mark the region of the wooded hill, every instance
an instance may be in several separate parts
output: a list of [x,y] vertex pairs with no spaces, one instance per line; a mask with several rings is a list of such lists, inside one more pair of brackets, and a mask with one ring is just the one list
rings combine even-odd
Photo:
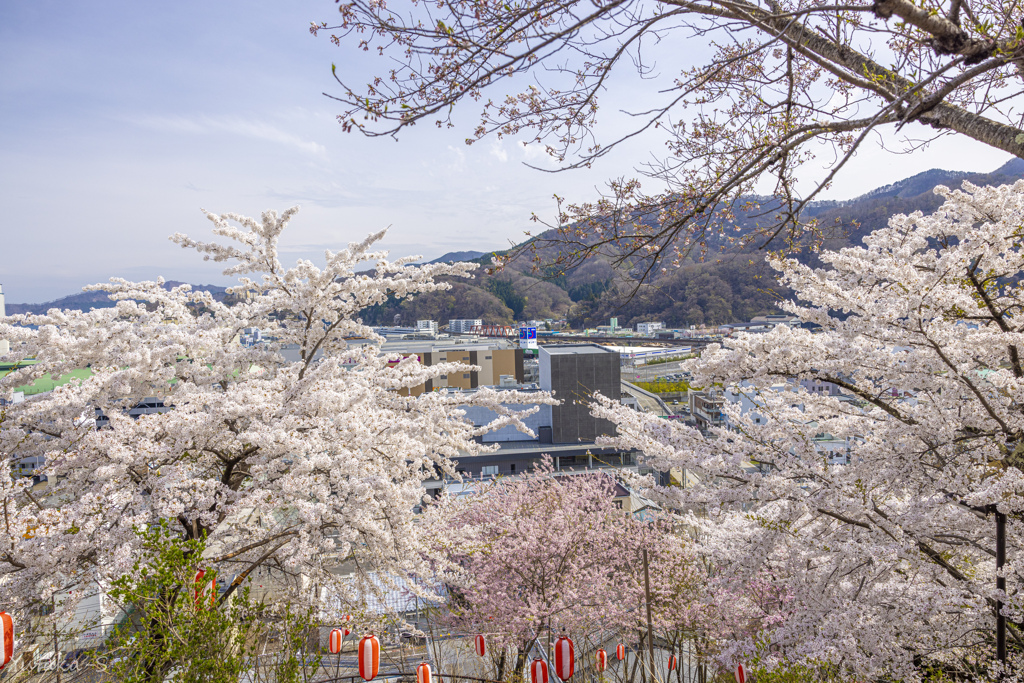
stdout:
[[[453,318],[481,318],[487,323],[508,324],[527,319],[567,319],[573,327],[593,327],[617,316],[621,327],[655,319],[673,327],[743,321],[760,314],[777,312],[776,303],[790,295],[775,281],[773,271],[764,263],[764,252],[753,246],[739,250],[714,251],[702,260],[690,259],[637,290],[636,283],[601,257],[591,257],[572,270],[539,272],[525,258],[495,276],[485,273],[492,254],[475,251],[451,252],[434,261],[475,260],[483,265],[471,279],[453,279],[451,291],[427,294],[403,301],[394,300],[362,311],[364,322],[375,325],[414,325],[417,320],[432,319],[443,325]],[[804,217],[817,219],[825,237],[822,248],[835,249],[859,243],[866,234],[885,225],[892,214],[918,211],[930,213],[940,206],[942,199],[931,190],[938,184],[959,188],[964,180],[979,185],[1001,185],[1024,177],[1024,160],[1014,159],[990,174],[976,174],[933,169],[844,202],[818,201],[807,209]],[[43,304],[7,304],[7,313],[41,313],[53,307],[85,310],[113,305],[103,293],[84,292]],[[768,201],[738,217],[740,233],[750,233],[773,214],[774,208]],[[210,285],[194,285],[223,300],[226,288]],[[814,253],[806,250],[796,256],[813,263]],[[555,253],[549,248],[550,263]],[[167,282],[168,287],[181,283]]]
[[[479,271],[473,279],[455,282],[452,290],[379,306],[364,312],[364,319],[373,324],[413,324],[420,319],[433,319],[442,324],[453,318],[480,318],[489,323],[511,323],[524,319],[567,318],[573,327],[593,327],[617,316],[622,327],[653,319],[674,327],[743,321],[760,314],[778,312],[777,303],[791,294],[777,283],[757,244],[745,249],[711,253],[703,260],[691,259],[637,290],[636,283],[598,256],[566,272],[535,272],[531,262],[514,262],[505,272],[492,276]],[[1024,178],[1024,160],[1014,159],[990,174],[977,174],[933,169],[844,202],[818,201],[808,207],[805,217],[817,219],[825,238],[821,247],[832,250],[860,243],[864,236],[885,225],[892,214],[919,211],[931,213],[941,205],[942,199],[932,191],[937,184],[958,189],[965,180],[977,185],[1000,185]],[[751,232],[775,210],[771,203],[762,203],[739,218],[741,232]],[[813,263],[814,252],[805,250],[796,257]],[[490,254],[475,260],[489,266]],[[436,260],[450,260],[450,254]]]

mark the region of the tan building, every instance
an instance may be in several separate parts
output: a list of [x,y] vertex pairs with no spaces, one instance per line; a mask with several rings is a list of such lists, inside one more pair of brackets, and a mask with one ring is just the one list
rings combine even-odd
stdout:
[[444,363],[459,363],[480,367],[479,371],[449,373],[411,390],[412,395],[445,388],[471,389],[483,386],[501,386],[502,377],[514,378],[515,383],[524,382],[524,355],[522,350],[501,342],[481,343],[422,346],[412,343],[388,343],[383,351],[390,353],[398,353],[404,356],[416,355],[424,365],[432,366]]

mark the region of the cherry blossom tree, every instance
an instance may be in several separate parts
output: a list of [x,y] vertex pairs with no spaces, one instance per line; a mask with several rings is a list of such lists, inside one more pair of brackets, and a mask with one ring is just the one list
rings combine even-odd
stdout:
[[[729,227],[744,194],[772,192],[761,210],[759,241],[782,234],[799,242],[810,222],[801,218],[801,209],[834,179],[854,153],[879,130],[906,134],[894,151],[910,151],[932,137],[954,132],[1019,157],[1024,155],[1020,86],[1024,51],[1019,4],[989,0],[856,0],[839,4],[807,0],[673,0],[608,2],[471,0],[408,3],[400,7],[376,0],[343,0],[336,21],[313,23],[312,33],[328,32],[333,42],[347,49],[375,53],[382,58],[380,70],[364,85],[343,68],[334,69],[340,88],[327,94],[342,103],[338,119],[346,130],[388,137],[419,122],[452,128],[456,104],[482,108],[478,125],[466,136],[469,144],[491,134],[542,146],[562,169],[589,166],[641,134],[661,135],[666,147],[637,173],[655,181],[657,192],[645,193],[636,179],[618,178],[601,201],[565,207],[555,224],[563,265],[571,267],[598,251],[645,273],[677,261],[712,231]],[[607,92],[619,92],[629,121],[599,130],[598,121]],[[828,175],[811,182],[799,172],[816,160],[828,164]]]
[[576,638],[604,626],[621,623],[636,605],[621,580],[622,565],[636,559],[623,556],[623,535],[629,533],[633,521],[614,505],[613,481],[604,474],[556,476],[549,458],[534,471],[513,479],[500,479],[467,497],[446,499],[429,512],[432,526],[449,530],[442,536],[453,541],[444,554],[451,594],[445,619],[450,627],[466,633],[485,633],[497,653],[514,646],[517,657],[515,663],[498,661],[499,679],[508,669],[521,676],[530,652],[538,639],[544,648],[564,631]]
[[[621,641],[635,644],[639,653],[630,669],[619,674],[631,680],[648,677],[647,639],[650,625],[658,648],[681,652],[685,644],[699,655],[709,654],[721,631],[751,633],[761,627],[761,616],[745,585],[729,592],[723,582],[709,579],[707,569],[690,550],[690,537],[666,515],[651,513],[640,519],[614,506],[614,481],[604,473],[557,475],[548,460],[530,474],[483,484],[472,495],[445,499],[427,513],[428,526],[441,528],[444,548],[434,553],[440,563],[434,567],[449,587],[449,599],[435,625],[450,633],[486,634],[497,677],[521,675],[535,644],[546,650],[563,632],[574,638],[581,675],[592,675],[596,648]],[[651,624],[647,620],[648,603],[651,609]]]
[[[206,214],[225,243],[200,242],[178,233],[171,240],[227,266],[224,273],[239,277],[231,292],[239,302],[231,307],[185,285],[167,289],[162,281],[135,283],[117,279],[87,289],[107,292],[115,306],[85,312],[50,309],[45,315],[15,315],[0,321],[0,337],[11,341],[9,360],[26,366],[0,380],[0,395],[10,400],[11,389],[48,374],[54,377],[86,367],[92,374],[34,398],[0,407],[0,496],[4,502],[0,549],[0,607],[18,616],[68,590],[65,613],[89,586],[105,585],[146,562],[141,531],[168,519],[181,539],[204,541],[203,563],[220,578],[219,606],[254,572],[273,569],[279,580],[273,598],[308,603],[327,587],[340,598],[323,607],[359,613],[356,585],[342,582],[329,570],[347,560],[365,572],[400,574],[416,569],[426,547],[413,521],[425,478],[453,473],[451,457],[488,449],[475,439],[492,427],[515,425],[526,430],[522,417],[502,405],[521,401],[519,394],[482,388],[470,397],[434,393],[412,396],[403,390],[466,367],[451,362],[425,367],[415,359],[383,356],[372,343],[382,340],[355,315],[391,295],[402,297],[449,288],[437,276],[464,277],[475,265],[413,265],[414,257],[388,262],[386,253],[372,249],[383,232],[325,256],[321,267],[305,260],[286,268],[279,259],[279,237],[297,209],[282,213],[265,212],[260,220],[229,214]],[[31,480],[11,476],[15,462],[35,455],[44,459],[45,490],[33,490]],[[463,419],[459,404],[482,404],[499,414],[493,424],[480,428]],[[132,417],[127,411],[148,397],[157,397],[168,411]],[[254,326],[272,341],[254,346],[240,345],[239,334]],[[281,355],[287,345],[298,360]]]
[[[1006,667],[1024,671],[1024,554],[1024,366],[1021,362],[1024,183],[995,188],[935,189],[946,201],[933,215],[898,215],[858,247],[820,254],[825,267],[813,269],[794,260],[772,258],[780,279],[799,297],[784,308],[815,329],[778,327],[766,334],[738,336],[688,362],[694,384],[749,396],[754,407],[744,412],[740,402],[726,402],[727,425],[702,432],[602,402],[594,412],[617,422],[620,442],[641,451],[656,468],[685,467],[701,480],[696,486],[661,491],[676,507],[692,511],[688,519],[701,540],[695,546],[731,586],[766,581],[784,619],[767,620],[760,635],[777,663],[827,667],[844,674],[916,680],[930,672],[998,678],[997,614],[1005,620],[1008,636]],[[725,634],[720,655],[725,665],[752,654],[758,646],[747,634],[731,639]],[[827,381],[843,389],[841,396],[805,390],[801,380]],[[1004,523],[1005,543],[997,540],[997,528]]]

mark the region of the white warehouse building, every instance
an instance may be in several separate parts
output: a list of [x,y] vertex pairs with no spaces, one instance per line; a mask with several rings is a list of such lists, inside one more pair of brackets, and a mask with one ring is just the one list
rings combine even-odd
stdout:
[[661,322],[644,322],[636,324],[636,333],[648,336],[653,336],[657,330],[664,329],[664,324]]

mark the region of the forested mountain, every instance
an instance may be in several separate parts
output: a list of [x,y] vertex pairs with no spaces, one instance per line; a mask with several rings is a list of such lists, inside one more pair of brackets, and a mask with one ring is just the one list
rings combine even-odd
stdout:
[[[535,273],[533,263],[515,263],[503,273],[493,276],[482,274],[455,286],[454,291],[421,296],[413,300],[367,311],[366,320],[381,324],[412,324],[418,319],[481,318],[490,323],[509,323],[530,318],[567,318],[574,327],[604,325],[610,317],[618,317],[621,326],[658,319],[671,327],[744,321],[756,315],[779,311],[775,304],[791,294],[779,286],[756,243],[747,249],[708,254],[703,260],[689,260],[639,289],[625,274],[615,272],[609,264],[597,256],[564,273]],[[860,242],[865,235],[885,225],[891,215],[916,211],[933,212],[943,201],[932,191],[937,184],[958,189],[965,180],[978,185],[1000,185],[1024,178],[1024,160],[1014,159],[990,174],[977,174],[933,169],[844,202],[822,201],[811,204],[805,216],[817,219],[825,238],[822,247],[836,249]],[[743,230],[751,231],[772,214],[773,206],[762,204],[739,219]],[[814,251],[805,251],[796,257],[813,262]],[[490,254],[476,259],[484,265],[490,264]]]
[[[764,262],[764,253],[755,244],[744,249],[709,253],[703,260],[690,260],[657,276],[653,282],[638,289],[628,275],[614,270],[608,262],[597,256],[564,273],[536,271],[533,263],[515,262],[503,272],[492,276],[485,272],[492,254],[478,251],[451,252],[433,261],[475,260],[483,265],[471,279],[454,279],[452,289],[376,306],[362,311],[365,323],[381,325],[413,325],[419,319],[433,319],[444,325],[452,318],[482,318],[486,323],[509,324],[525,319],[567,318],[574,327],[607,324],[608,317],[617,317],[623,326],[656,319],[674,327],[744,321],[756,315],[778,311],[776,303],[790,294],[776,283],[773,272]],[[804,216],[817,219],[825,238],[822,247],[836,249],[860,242],[865,235],[885,225],[891,214],[918,211],[932,213],[943,201],[932,190],[937,184],[957,188],[965,180],[978,185],[1002,185],[1024,177],[1024,160],[1015,159],[989,174],[978,174],[932,169],[848,201],[818,201],[809,206]],[[51,307],[83,309],[113,305],[102,293],[80,293],[44,304],[7,304],[7,313],[44,312]],[[763,204],[738,219],[742,231],[755,231],[758,222],[770,221],[774,206]],[[226,294],[222,286],[194,285],[223,300]],[[814,251],[804,251],[796,257],[814,262]],[[168,287],[181,283],[167,282]]]
[[953,189],[959,189],[964,181],[977,185],[1000,185],[1012,183],[1024,176],[1024,160],[1015,158],[991,173],[977,174],[932,169],[893,184],[881,187],[855,199],[844,202],[814,202],[806,215],[817,219],[823,225],[835,225],[846,231],[830,247],[859,243],[867,234],[886,225],[889,217],[899,213],[909,213],[919,210],[927,214],[937,210],[943,199],[932,191],[938,185],[944,185]]

